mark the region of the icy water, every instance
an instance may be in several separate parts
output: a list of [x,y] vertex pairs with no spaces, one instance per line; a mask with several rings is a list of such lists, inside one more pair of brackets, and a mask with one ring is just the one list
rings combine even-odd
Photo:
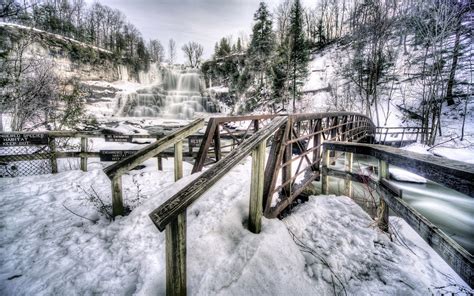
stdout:
[[[474,254],[474,199],[468,196],[428,180],[425,184],[414,183],[391,180],[392,183],[403,190],[403,200],[437,226],[453,239],[466,249],[469,253]],[[372,215],[374,210],[371,206],[371,196],[367,192],[365,185],[353,181],[353,199],[361,206]],[[371,166],[377,166],[376,160],[371,159],[364,157],[358,157],[354,156],[354,172],[358,172],[362,167]],[[334,193],[344,195],[344,180],[337,178],[330,177],[330,193]],[[342,169],[343,161],[338,160],[338,169]]]

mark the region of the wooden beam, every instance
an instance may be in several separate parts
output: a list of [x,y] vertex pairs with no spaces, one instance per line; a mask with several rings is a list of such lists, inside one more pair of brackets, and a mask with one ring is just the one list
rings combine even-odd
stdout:
[[166,238],[166,295],[171,296],[181,296],[186,295],[187,291],[186,282],[186,210],[175,217],[170,223],[166,225],[165,240]]
[[115,217],[119,215],[122,216],[124,215],[124,210],[122,194],[122,184],[121,175],[117,175],[112,178],[111,182],[112,190],[112,213],[113,217]]
[[197,199],[230,170],[235,166],[263,141],[267,139],[286,122],[286,117],[277,117],[264,129],[260,130],[249,138],[218,162],[212,167],[206,171],[176,194],[169,199],[149,215],[153,222],[161,232],[164,230],[167,224],[171,221]]
[[195,173],[201,171],[206,161],[207,153],[211,144],[216,128],[217,124],[215,118],[211,118],[208,124],[204,135],[204,139],[201,143],[196,160],[191,173]]
[[263,213],[263,206],[262,202],[263,198],[264,176],[265,156],[266,142],[264,139],[252,153],[252,162],[251,181],[251,185],[249,207],[249,230],[254,233],[260,233],[261,229],[261,220]]
[[[166,294],[175,296],[182,295],[186,295],[186,226],[186,211],[182,212],[172,221],[166,226],[165,236],[166,242]],[[183,149],[182,140],[174,145],[174,177],[176,181],[183,177],[183,167],[182,163],[183,159]]]
[[326,195],[329,193],[329,188],[327,171],[330,163],[330,150],[325,147],[323,149],[322,165],[321,184],[321,194]]
[[88,138],[84,137],[81,137],[81,151],[82,155],[80,157],[80,169],[85,172],[87,171],[88,157],[87,159],[88,145]]

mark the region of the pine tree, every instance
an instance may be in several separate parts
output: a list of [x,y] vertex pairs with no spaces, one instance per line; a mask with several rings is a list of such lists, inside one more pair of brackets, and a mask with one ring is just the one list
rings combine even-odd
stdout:
[[253,27],[251,39],[247,54],[248,56],[246,63],[253,74],[258,79],[257,84],[257,88],[260,94],[265,95],[266,91],[265,77],[271,72],[271,57],[273,53],[275,45],[274,42],[274,35],[272,29],[272,23],[271,16],[265,3],[261,2],[257,11],[254,16],[255,23]]
[[295,112],[296,106],[296,100],[299,95],[299,88],[303,83],[308,74],[308,70],[307,70],[309,59],[309,48],[304,33],[303,9],[299,0],[294,0],[290,14],[290,25],[288,38],[289,50],[289,65],[290,71],[289,76],[291,80],[290,88],[291,88],[293,100],[293,112]]

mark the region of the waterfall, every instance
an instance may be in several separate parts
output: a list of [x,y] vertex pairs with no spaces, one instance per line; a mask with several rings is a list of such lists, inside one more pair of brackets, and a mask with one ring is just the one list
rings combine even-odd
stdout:
[[216,106],[209,96],[203,96],[201,92],[203,88],[203,82],[198,72],[194,70],[177,70],[163,69],[160,74],[159,83],[152,86],[137,90],[136,92],[122,95],[118,101],[118,116],[148,117],[162,117],[182,119],[191,119],[195,116],[195,112],[216,112]]

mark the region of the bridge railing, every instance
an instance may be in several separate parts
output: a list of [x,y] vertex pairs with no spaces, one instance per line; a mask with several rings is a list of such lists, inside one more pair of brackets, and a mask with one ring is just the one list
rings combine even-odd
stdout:
[[375,142],[379,144],[385,145],[396,146],[401,147],[408,144],[415,143],[422,139],[424,135],[427,135],[431,133],[431,128],[417,127],[410,126],[408,127],[376,127],[375,138]]
[[[474,166],[467,163],[417,153],[387,146],[356,143],[347,143],[330,141],[323,144],[322,187],[322,194],[328,194],[328,175],[345,179],[346,190],[351,186],[349,182],[368,182],[371,187],[377,190],[381,198],[378,205],[379,213],[379,226],[383,231],[388,231],[389,208],[407,222],[470,286],[474,287],[474,279],[473,256],[450,237],[402,199],[402,191],[389,182],[389,165],[394,165],[474,198]],[[358,154],[371,156],[379,160],[378,173],[378,179],[374,180],[352,172],[352,160],[353,154]],[[331,151],[340,151],[346,154],[345,172],[329,169]]]
[[[214,118],[210,120],[207,130],[196,161],[195,171],[202,169],[209,154],[214,154],[216,163],[150,214],[150,218],[160,231],[166,230],[166,287],[168,295],[184,295],[186,291],[186,209],[214,184],[245,157],[252,153],[252,164],[249,212],[249,228],[252,232],[259,233],[261,228],[261,218],[264,214],[274,218],[298,196],[307,184],[319,177],[319,163],[321,159],[322,142],[329,140],[356,141],[373,136],[374,126],[370,119],[357,113],[339,112],[333,113],[301,114],[277,116],[255,116]],[[233,124],[237,122],[247,122],[244,139],[239,145],[235,145],[224,158],[218,156],[223,146],[219,146],[220,132],[226,129],[222,126]],[[265,165],[265,149],[268,138],[271,143],[270,154]],[[295,171],[291,169],[292,163],[300,161]],[[280,199],[276,206],[272,206],[272,198]],[[212,142],[214,140],[214,151],[209,152]],[[304,172],[305,175],[302,182],[297,181]],[[306,166],[301,165],[303,160],[307,162]]]

